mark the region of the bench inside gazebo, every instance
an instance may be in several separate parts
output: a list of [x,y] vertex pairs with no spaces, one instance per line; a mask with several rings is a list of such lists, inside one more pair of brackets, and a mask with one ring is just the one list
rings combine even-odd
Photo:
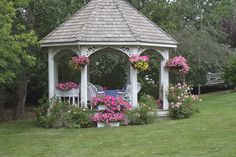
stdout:
[[[169,106],[166,94],[169,84],[169,73],[165,66],[166,63],[169,59],[169,50],[177,47],[177,43],[174,39],[133,7],[125,0],[92,0],[57,28],[40,41],[41,47],[48,47],[48,70],[49,98],[65,96],[65,92],[58,91],[55,87],[58,82],[58,65],[55,59],[56,55],[61,52],[66,53],[68,49],[77,55],[81,55],[90,58],[93,54],[110,49],[120,53],[125,54],[127,58],[133,55],[141,55],[145,52],[150,50],[154,51],[161,56],[159,86],[159,95],[163,100],[163,110],[168,110]],[[137,80],[137,70],[131,65],[129,65],[127,76],[127,82],[125,91],[101,91],[99,85],[93,85],[89,80],[89,65],[86,65],[81,68],[81,79],[80,88],[69,93],[67,93],[69,97],[72,97],[72,103],[78,103],[78,106],[87,107],[90,99],[94,94],[105,94],[118,96],[119,95],[125,95],[128,100],[134,108],[138,106],[138,93],[141,87]]]

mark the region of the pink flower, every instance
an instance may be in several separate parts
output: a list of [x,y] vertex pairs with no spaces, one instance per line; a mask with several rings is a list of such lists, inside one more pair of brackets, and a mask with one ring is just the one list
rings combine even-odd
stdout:
[[80,86],[79,85],[73,82],[68,82],[64,83],[58,83],[56,86],[56,88],[60,90],[67,91],[73,89],[73,88],[76,89]]
[[139,61],[149,61],[149,57],[145,55],[146,56],[132,55],[131,56],[129,59],[129,60],[131,63],[135,63]]
[[171,59],[166,63],[166,67],[173,68],[179,69],[178,70],[179,72],[187,74],[185,73],[188,73],[190,68],[188,64],[186,59],[184,57],[180,56],[177,56]]
[[83,55],[84,56],[79,55],[79,56],[72,57],[71,61],[72,61],[73,64],[78,65],[85,65],[89,63],[89,58],[87,56]]

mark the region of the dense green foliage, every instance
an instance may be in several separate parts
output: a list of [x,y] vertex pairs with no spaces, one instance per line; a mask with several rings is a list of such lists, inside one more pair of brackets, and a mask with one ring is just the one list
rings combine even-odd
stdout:
[[146,96],[141,96],[139,104],[139,108],[134,109],[127,112],[127,116],[130,125],[139,125],[150,124],[156,121],[157,119],[157,109],[156,111],[157,106],[156,101],[153,97],[144,95]]
[[47,128],[82,128],[91,127],[94,125],[93,124],[90,120],[90,116],[92,115],[91,111],[87,110],[88,109],[83,109],[70,105],[66,102],[54,101],[47,101],[47,99],[41,99],[40,103],[40,107],[36,110],[37,118],[37,122],[40,127]]
[[231,59],[229,65],[224,68],[224,78],[227,82],[229,84],[235,87],[236,87],[236,58],[234,57],[232,58]]
[[14,3],[11,1],[2,0],[0,3],[0,37],[1,35],[0,42],[0,85],[10,85],[15,83],[14,81],[24,73],[30,68],[35,65],[35,58],[32,54],[28,47],[35,44],[37,40],[36,36],[32,30],[26,28],[23,20],[23,16],[20,11],[22,10],[16,10],[16,8],[19,8],[24,5],[27,5],[27,1],[20,0]]
[[45,129],[37,128],[34,122],[28,120],[13,122],[0,123],[0,153],[2,157],[24,157],[28,156],[33,157],[76,157],[80,156],[87,157],[127,157],[131,156],[136,157],[141,157],[145,156],[152,157],[188,157],[190,156],[197,157],[201,156],[206,157],[234,157],[236,153],[235,144],[236,146],[236,100],[235,93],[216,93],[202,96],[203,101],[198,104],[201,112],[192,118],[183,120],[163,120],[153,124],[148,125],[113,128],[109,128],[67,129]]

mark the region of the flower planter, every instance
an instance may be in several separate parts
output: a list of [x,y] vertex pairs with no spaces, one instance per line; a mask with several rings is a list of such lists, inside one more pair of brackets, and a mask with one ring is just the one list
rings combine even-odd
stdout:
[[104,105],[101,105],[97,106],[97,108],[98,111],[102,111],[106,110],[107,107]]
[[57,94],[55,95],[62,97],[66,97],[79,96],[79,88],[75,89],[73,87],[73,89],[66,91],[56,89],[55,93]]
[[120,122],[113,122],[108,124],[102,123],[97,123],[97,128],[108,127],[119,127],[120,126]]

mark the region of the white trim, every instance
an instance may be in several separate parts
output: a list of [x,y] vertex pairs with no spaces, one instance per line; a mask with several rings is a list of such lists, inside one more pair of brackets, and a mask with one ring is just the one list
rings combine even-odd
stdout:
[[159,44],[155,43],[139,42],[69,42],[71,43],[67,42],[69,43],[48,43],[50,44],[45,43],[41,43],[40,47],[47,47],[64,46],[69,46],[82,45],[86,45],[101,46],[105,45],[106,46],[119,46],[117,45],[125,46],[123,45],[130,46],[151,46],[158,47],[173,48],[177,48],[177,44]]

